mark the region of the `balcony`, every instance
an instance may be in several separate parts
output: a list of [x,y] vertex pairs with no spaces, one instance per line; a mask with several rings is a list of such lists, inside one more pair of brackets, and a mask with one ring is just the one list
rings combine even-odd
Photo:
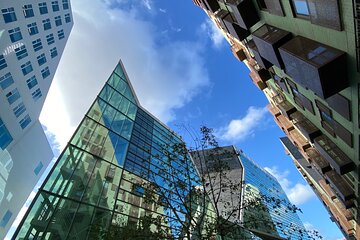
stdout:
[[350,158],[327,137],[325,135],[321,135],[321,136],[315,138],[314,140],[314,144],[319,153],[326,159],[335,170],[337,173],[342,175],[350,172],[350,171],[354,170],[354,164]]
[[252,82],[261,90],[263,90],[268,87],[267,86],[265,82],[264,82],[256,71],[257,70],[252,70],[254,71],[251,71],[249,75],[252,80]]
[[311,148],[306,149],[305,154],[309,157],[309,161],[323,174],[333,169],[331,167],[330,165],[318,152],[315,148],[311,147]]
[[346,53],[342,51],[309,39],[299,36],[297,36],[280,47],[280,53],[285,65],[285,70],[287,74],[293,78],[295,82],[306,88],[311,90],[318,96],[325,99],[335,94],[349,86],[347,76]]
[[218,16],[221,20],[226,31],[234,37],[241,41],[247,38],[250,34],[251,33],[247,30],[242,28],[238,25],[236,20],[233,14],[222,10],[220,14]]
[[311,147],[310,143],[307,140],[297,129],[292,129],[294,130],[289,131],[289,137],[298,148],[304,152],[307,149]]
[[280,115],[281,115],[280,110],[276,107],[271,104],[268,104],[267,107],[268,109],[274,117],[276,117]]
[[296,111],[296,112],[291,114],[290,117],[294,124],[304,136],[312,142],[313,142],[314,138],[319,136],[322,134],[320,130],[310,121],[302,114],[300,112]]
[[282,115],[286,116],[289,120],[290,118],[291,120],[290,115],[293,113],[297,111],[297,109],[288,101],[279,96],[274,96],[273,99],[282,114]]
[[294,125],[284,116],[282,115],[280,115],[275,118],[276,119],[278,124],[283,131],[288,132],[289,132],[294,129]]
[[250,40],[247,45],[251,50],[254,56],[256,61],[262,68],[266,69],[270,68],[273,64],[268,61],[262,57],[261,56],[253,40]]
[[226,2],[228,6],[232,7],[233,13],[239,26],[245,29],[249,30],[249,28],[256,24],[260,19],[257,12],[252,0],[241,0],[243,1],[237,0],[227,0]]
[[292,34],[290,32],[265,24],[253,33],[253,39],[260,54],[260,55],[271,63],[284,70],[284,64],[279,52],[279,47],[287,42],[292,38]]
[[326,178],[329,182],[332,187],[336,192],[339,197],[345,202],[355,198],[355,194],[354,191],[350,185],[343,177],[338,174],[333,170],[331,170],[325,174]]
[[247,59],[246,55],[243,49],[235,44],[234,43],[231,47],[231,50],[233,54],[235,57],[236,58],[240,61],[245,61],[243,60]]
[[322,179],[318,181],[319,184],[324,192],[325,192],[328,197],[332,199],[332,200],[337,198],[337,197],[330,186],[327,183],[325,179]]

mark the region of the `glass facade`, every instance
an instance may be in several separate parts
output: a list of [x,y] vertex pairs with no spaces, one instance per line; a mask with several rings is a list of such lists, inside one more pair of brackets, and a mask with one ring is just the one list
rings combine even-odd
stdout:
[[[175,191],[174,182],[191,184],[181,194],[185,200],[190,193],[187,189],[192,189],[199,185],[200,180],[193,166],[191,161],[184,161],[184,155],[176,155],[174,147],[167,147],[165,152],[164,146],[174,146],[182,143],[181,139],[152,116],[139,106],[121,64],[119,63],[84,118],[44,183],[15,234],[15,239],[102,239],[106,235],[115,237],[109,239],[136,239],[128,235],[138,228],[145,217],[150,217],[157,220],[157,224],[152,224],[150,230],[160,230],[164,239],[178,237],[182,234],[182,223],[186,222],[186,210],[190,205],[179,198]],[[150,193],[152,201],[146,199]]]
[[252,208],[244,208],[244,223],[250,223],[249,225],[261,232],[277,235],[286,239],[297,240],[305,240],[310,239],[301,221],[296,212],[295,212],[290,208],[291,204],[282,188],[276,179],[269,173],[256,164],[253,160],[249,159],[246,155],[240,152],[240,158],[245,170],[244,177],[244,196],[246,201],[253,197],[260,196],[265,196],[264,198],[260,197],[260,199],[264,199],[262,207]]

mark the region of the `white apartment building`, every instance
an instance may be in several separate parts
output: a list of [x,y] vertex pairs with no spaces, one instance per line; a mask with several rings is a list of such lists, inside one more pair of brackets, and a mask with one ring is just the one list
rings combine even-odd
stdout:
[[3,239],[32,190],[54,155],[53,154],[42,127],[38,119],[61,56],[73,25],[70,0],[23,0],[19,1],[9,0],[0,0],[0,7],[1,13],[0,20],[0,239]]

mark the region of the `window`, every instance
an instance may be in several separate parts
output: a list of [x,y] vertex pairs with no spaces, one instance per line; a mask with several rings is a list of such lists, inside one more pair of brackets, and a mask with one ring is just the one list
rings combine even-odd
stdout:
[[70,14],[68,13],[69,14],[65,14],[65,22],[67,23],[71,22]]
[[63,39],[65,36],[64,35],[64,31],[63,30],[59,30],[58,32],[58,36],[59,40]]
[[40,66],[47,62],[46,57],[44,53],[43,53],[37,57],[37,59],[39,66]]
[[31,119],[29,115],[27,115],[22,119],[21,119],[19,123],[22,129],[24,129],[28,126],[31,121]]
[[51,29],[51,24],[50,19],[46,19],[42,21],[44,30],[48,30]]
[[37,89],[32,93],[32,98],[33,96],[34,101],[36,101],[42,97],[42,94],[40,89],[39,88]]
[[14,81],[11,74],[9,73],[5,74],[4,76],[0,77],[0,87],[4,90],[8,87],[14,83]]
[[56,47],[55,47],[51,49],[50,48],[50,53],[52,58],[56,57],[58,54]]
[[23,6],[23,11],[25,18],[33,17],[34,16],[34,12],[31,4],[28,4]]
[[14,89],[6,94],[7,99],[9,103],[10,104],[14,103],[16,100],[20,98],[20,95],[16,87],[15,89]]
[[26,62],[25,64],[21,65],[21,70],[22,68],[23,75],[27,75],[29,73],[33,71],[33,68],[30,62],[30,61]]
[[319,101],[317,100],[315,100],[317,106],[320,114],[321,119],[321,123],[324,129],[334,136],[334,121],[331,110]]
[[61,16],[56,16],[55,19],[55,25],[58,26],[62,25],[62,23]]
[[28,88],[31,89],[38,84],[37,80],[35,76],[33,76],[27,80],[26,81]]
[[3,217],[2,218],[0,223],[0,227],[4,227],[3,228],[6,226],[13,214],[11,211],[7,210]]
[[137,185],[133,185],[133,191],[132,191],[135,195],[142,196],[143,196],[145,192],[145,188],[141,186],[136,184]]
[[5,23],[9,23],[12,22],[17,21],[16,15],[13,7],[9,8],[6,8],[1,10],[2,12]]
[[305,17],[309,16],[309,11],[308,7],[307,2],[306,0],[292,0],[292,5],[294,12],[297,17]]
[[3,55],[1,53],[0,58],[0,70],[5,69],[3,68],[7,67],[7,64],[5,59]]
[[38,4],[39,5],[39,9],[41,16],[43,14],[47,14],[48,12],[47,6],[46,2],[43,2]]
[[28,55],[25,45],[20,46],[19,48],[17,48],[14,50],[16,54],[18,60],[20,60],[26,57],[27,55],[28,57]]
[[10,134],[8,130],[4,124],[1,118],[0,119],[0,148],[4,150],[12,141],[13,139]]
[[59,6],[58,1],[54,1],[53,0],[52,5],[53,12],[59,11]]
[[34,35],[38,33],[38,30],[36,22],[32,23],[27,25],[29,34],[32,35]]
[[62,0],[63,6],[63,8],[64,10],[69,9],[69,1],[67,0]]
[[43,48],[42,43],[40,37],[39,39],[32,41],[33,47],[33,48],[35,52],[41,50]]
[[50,72],[48,67],[47,67],[42,70],[41,71],[42,76],[44,79],[50,75]]
[[43,167],[43,163],[41,162],[40,161],[34,170],[35,175],[38,175]]
[[55,42],[53,34],[50,34],[46,36],[47,41],[48,45],[50,45],[54,43]]
[[16,28],[8,30],[9,35],[11,40],[12,43],[13,41],[13,43],[22,39],[23,38],[19,27],[16,27]]
[[14,109],[13,107],[13,111],[15,115],[17,118],[23,113],[26,111],[26,108],[23,102],[19,103]]

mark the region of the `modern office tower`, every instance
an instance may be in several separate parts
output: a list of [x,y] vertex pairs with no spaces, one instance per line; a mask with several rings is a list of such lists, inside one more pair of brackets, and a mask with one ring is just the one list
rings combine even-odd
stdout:
[[[310,239],[303,225],[296,212],[288,209],[292,205],[277,180],[271,174],[267,172],[245,155],[242,151],[238,151],[234,146],[228,146],[192,152],[190,153],[194,163],[201,177],[205,178],[208,183],[206,189],[210,198],[219,196],[219,200],[215,203],[223,217],[229,219],[229,222],[238,222],[258,237],[264,239],[299,239],[305,240]],[[233,216],[229,217],[228,212],[239,209],[239,213],[234,212]],[[210,190],[210,185],[216,190]],[[259,204],[253,203],[260,200]],[[222,176],[222,180],[220,180],[220,172]],[[221,189],[221,193],[216,189]],[[239,190],[236,186],[240,186]]]
[[244,167],[244,200],[258,195],[265,196],[264,202],[265,210],[261,210],[249,208],[245,208],[244,213],[244,222],[249,221],[252,226],[252,221],[260,220],[258,223],[258,231],[264,234],[269,234],[283,238],[297,239],[302,240],[310,239],[305,228],[302,223],[296,211],[291,210],[288,208],[292,205],[286,195],[279,183],[273,176],[240,151],[239,159],[240,159]]
[[0,239],[4,237],[16,216],[53,156],[51,149],[38,119],[48,91],[73,24],[70,4],[70,0],[44,1],[28,0],[24,1],[0,1],[1,14],[0,19],[0,156]]
[[[136,236],[149,236],[147,230],[155,231],[156,227],[160,229],[165,239],[170,239],[170,235],[177,236],[181,235],[183,228],[182,222],[186,222],[185,205],[191,190],[198,186],[199,179],[191,161],[185,161],[187,154],[179,154],[174,150],[175,146],[182,145],[182,140],[162,123],[140,106],[127,75],[120,61],[113,72],[48,176],[31,205],[28,212],[15,233],[15,239],[39,239],[43,237],[47,239],[98,239],[107,234],[108,239],[140,239],[131,234],[141,234]],[[138,229],[140,225],[144,227],[142,220],[147,217],[156,218],[158,225],[151,225],[150,229]],[[193,187],[182,189],[181,195],[176,195],[176,182],[189,184]]]
[[[196,5],[201,7],[223,33],[230,45],[235,57],[246,64],[250,71],[250,77],[255,85],[265,94],[269,101],[269,110],[274,116],[275,121],[297,148],[307,162],[317,170],[328,188],[336,194],[329,197],[330,205],[339,203],[351,213],[347,215],[348,224],[337,223],[349,239],[360,239],[359,184],[359,124],[359,77],[360,65],[359,42],[359,2],[354,0],[344,1],[284,0],[192,0]],[[340,218],[333,212],[335,221]],[[325,206],[329,206],[329,202],[324,202]]]
[[[192,152],[190,154],[197,170],[201,176],[207,179],[208,183],[206,187],[206,192],[210,192],[209,197],[214,206],[215,204],[225,219],[229,215],[229,221],[234,222],[242,222],[242,196],[243,190],[242,186],[243,176],[243,167],[237,155],[236,150],[233,146],[226,147],[216,148]],[[219,196],[217,202],[214,202],[213,196]],[[218,177],[220,172],[223,176],[223,178]],[[231,213],[229,214],[229,209]]]

